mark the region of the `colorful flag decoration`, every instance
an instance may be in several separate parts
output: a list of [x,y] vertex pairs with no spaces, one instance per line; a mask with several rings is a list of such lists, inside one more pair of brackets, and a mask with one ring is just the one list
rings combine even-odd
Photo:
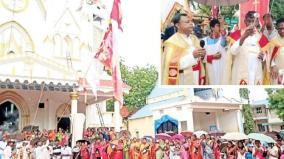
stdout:
[[269,13],[269,4],[270,0],[248,0],[247,2],[243,3],[240,4],[240,17],[239,21],[240,23],[240,27],[241,29],[245,28],[244,20],[245,16],[248,11],[255,11],[260,14],[259,19],[261,23],[262,24],[263,24],[263,20],[262,18],[264,14]]
[[112,77],[114,84],[113,83],[114,91],[114,97],[119,103],[122,108],[123,104],[123,95],[122,82],[120,68],[120,59],[118,55],[119,51],[119,42],[120,36],[123,30],[121,24],[122,20],[122,16],[120,8],[120,0],[114,0],[112,9],[110,17],[111,19],[109,26],[106,32],[105,33],[103,40],[98,51],[95,56],[106,68],[112,72]]

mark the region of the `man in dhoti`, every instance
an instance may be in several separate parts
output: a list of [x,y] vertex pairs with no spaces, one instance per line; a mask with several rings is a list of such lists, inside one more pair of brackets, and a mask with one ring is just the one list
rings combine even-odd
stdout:
[[271,46],[272,44],[271,51],[271,56],[270,61],[271,69],[271,84],[284,84],[284,77],[283,79],[284,71],[284,18],[280,18],[276,23],[278,32],[277,36],[271,40]]
[[263,61],[265,53],[268,49],[268,45],[269,41],[263,34],[258,31],[259,25],[256,11],[250,11],[245,15],[245,20],[246,28],[243,30],[238,30],[230,35],[231,39],[235,40],[235,41],[230,48],[230,52],[234,55],[234,60],[232,70],[232,85],[263,85]]
[[225,62],[226,58],[226,53],[225,49],[226,45],[226,39],[225,35],[221,35],[220,30],[220,22],[216,19],[214,19],[210,21],[210,26],[211,32],[209,37],[204,38],[205,43],[206,57],[205,55],[206,65],[206,72],[208,80],[207,84],[214,85],[216,85],[229,84],[223,81],[224,71]]
[[201,75],[202,71],[202,62],[201,64],[202,59],[205,55],[205,49],[201,49],[199,46],[199,40],[195,35],[191,34],[193,31],[193,24],[187,14],[177,13],[173,19],[174,26],[175,26],[178,32],[172,35],[169,39],[165,41],[164,46],[164,52],[162,53],[161,64],[161,80],[162,80],[161,84],[166,85],[196,85],[204,83],[200,80],[205,79],[205,75]]

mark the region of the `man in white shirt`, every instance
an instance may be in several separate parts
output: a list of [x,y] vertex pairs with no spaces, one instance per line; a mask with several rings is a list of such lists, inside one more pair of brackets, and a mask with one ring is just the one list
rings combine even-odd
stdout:
[[10,159],[14,156],[17,155],[13,153],[12,150],[14,143],[13,141],[8,141],[6,148],[4,150],[4,159]]
[[0,159],[3,159],[4,157],[4,150],[6,146],[6,142],[1,140],[0,143]]
[[49,140],[47,140],[45,145],[43,145],[42,141],[40,141],[37,143],[37,147],[35,149],[35,159],[50,159],[50,154],[49,156],[48,150],[47,148],[49,144]]
[[67,143],[61,148],[61,153],[62,159],[71,159],[72,155],[72,151],[71,147],[69,147]]

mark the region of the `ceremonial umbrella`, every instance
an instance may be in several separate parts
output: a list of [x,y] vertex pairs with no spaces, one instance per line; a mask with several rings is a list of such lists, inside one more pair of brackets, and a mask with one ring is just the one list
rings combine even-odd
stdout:
[[259,133],[250,133],[248,136],[248,138],[261,141],[261,142],[272,143],[276,143],[275,140],[272,140],[274,139],[266,135]]
[[154,137],[157,139],[167,140],[168,138],[168,140],[171,139],[171,136],[165,133],[162,133],[158,134]]
[[216,136],[214,137],[218,136],[222,136],[226,134],[225,133],[221,131],[217,130],[215,131],[210,131],[209,134],[211,136]]
[[179,133],[185,137],[187,137],[192,136],[193,132],[189,131],[181,131],[183,132]]
[[230,132],[232,133],[227,133],[222,137],[220,138],[227,140],[244,140],[248,139],[248,136],[246,134],[237,132]]
[[249,1],[247,0],[193,0],[196,1],[198,3],[211,6],[230,6],[245,2]]
[[202,134],[203,135],[204,134],[205,135],[209,134],[205,131],[202,130],[194,132],[194,134],[198,137],[196,138],[200,138]]
[[184,139],[185,139],[183,135],[179,134],[177,134],[171,137],[172,140],[177,140],[184,141]]

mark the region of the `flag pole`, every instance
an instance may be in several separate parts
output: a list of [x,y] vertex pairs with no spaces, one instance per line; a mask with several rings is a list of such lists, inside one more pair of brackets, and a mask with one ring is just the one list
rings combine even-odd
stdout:
[[115,100],[114,105],[114,111],[115,125],[115,132],[120,132],[121,130],[122,122],[122,118],[120,112],[120,105],[119,101]]

